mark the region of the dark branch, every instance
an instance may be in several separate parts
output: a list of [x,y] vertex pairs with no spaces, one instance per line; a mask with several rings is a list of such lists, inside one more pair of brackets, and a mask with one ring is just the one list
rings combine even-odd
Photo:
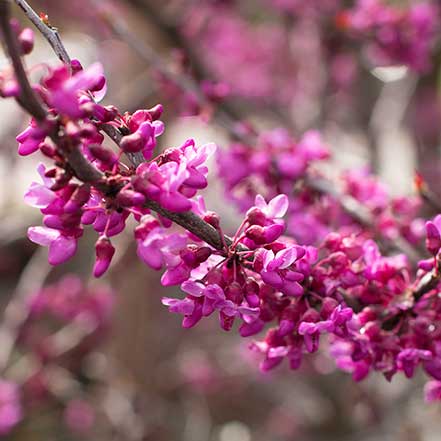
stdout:
[[17,5],[23,10],[25,14],[28,18],[35,26],[49,43],[60,60],[64,63],[70,65],[71,60],[62,42],[58,33],[57,29],[43,22],[39,16],[25,0],[14,0]]

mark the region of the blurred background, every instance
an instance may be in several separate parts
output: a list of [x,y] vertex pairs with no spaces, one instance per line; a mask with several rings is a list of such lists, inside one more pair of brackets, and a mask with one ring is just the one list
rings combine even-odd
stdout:
[[[307,360],[300,371],[292,372],[285,365],[265,375],[258,370],[259,359],[247,348],[252,341],[220,330],[215,318],[203,321],[195,329],[183,330],[179,318],[161,305],[161,296],[179,296],[177,289],[160,287],[160,275],[139,262],[130,231],[117,236],[117,251],[111,270],[98,282],[91,278],[95,235],[86,235],[75,258],[58,268],[49,267],[45,249],[38,249],[25,237],[28,226],[40,224],[40,212],[23,204],[23,193],[38,176],[35,170],[41,157],[18,158],[15,137],[29,122],[12,100],[0,100],[0,302],[3,318],[0,328],[0,366],[3,378],[20,384],[21,410],[8,408],[13,393],[0,381],[0,421],[14,411],[20,421],[12,430],[0,430],[6,440],[100,440],[209,441],[360,440],[439,441],[441,434],[440,406],[423,402],[422,382],[396,376],[390,384],[378,374],[359,384],[335,369],[334,362],[325,352]],[[414,34],[412,28],[402,31],[412,44],[427,39],[426,59],[406,63],[384,50],[369,30],[351,29],[342,11],[353,10],[357,2],[338,0],[171,0],[71,1],[48,0],[30,2],[37,12],[43,11],[58,29],[70,55],[86,66],[100,60],[108,78],[108,92],[104,102],[127,112],[163,103],[166,132],[159,140],[161,149],[179,145],[188,138],[195,138],[198,144],[212,141],[226,149],[231,141],[231,124],[242,119],[263,130],[284,126],[295,138],[311,128],[320,130],[333,153],[331,172],[366,165],[378,174],[392,195],[412,195],[414,174],[417,169],[434,193],[439,194],[441,109],[440,88],[441,45],[439,15],[433,14],[429,35]],[[223,194],[213,159],[206,197],[207,206],[220,213],[227,230],[237,225],[239,214]],[[59,62],[48,45],[36,32],[36,48],[26,61],[28,67]],[[410,8],[416,1],[380,2],[392,7]],[[31,26],[16,6],[13,13],[24,26]],[[200,89],[180,87],[188,76]],[[3,52],[0,61],[2,68],[8,62]],[[38,78],[38,67],[30,69]]]

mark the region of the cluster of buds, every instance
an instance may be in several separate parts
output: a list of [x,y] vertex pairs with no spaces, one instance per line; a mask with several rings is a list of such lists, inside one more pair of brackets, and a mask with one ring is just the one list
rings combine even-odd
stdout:
[[[42,164],[37,168],[43,182],[32,184],[25,197],[27,203],[40,209],[43,215],[43,226],[31,227],[28,233],[30,239],[37,244],[49,247],[49,262],[54,265],[65,262],[75,254],[79,240],[86,225],[91,225],[99,235],[96,245],[96,262],[93,274],[98,277],[106,273],[115,251],[110,239],[124,230],[128,217],[133,216],[137,222],[151,211],[145,205],[147,200],[158,202],[162,208],[176,212],[188,211],[192,205],[192,199],[198,190],[206,187],[208,170],[204,163],[215,150],[213,143],[197,149],[193,140],[189,140],[181,147],[168,149],[152,160],[157,137],[163,133],[164,125],[159,119],[162,112],[162,105],[129,113],[121,114],[115,106],[103,106],[97,103],[103,96],[106,84],[101,65],[95,64],[84,70],[76,60],[69,66],[64,65],[50,71],[34,89],[47,108],[47,117],[41,121],[33,119],[28,127],[17,137],[20,155],[28,155],[38,151],[53,161],[53,167],[47,168]],[[101,132],[105,124],[123,134],[119,144],[121,149],[118,153],[103,144],[105,139]],[[129,154],[143,154],[144,162],[136,168],[126,166],[121,159],[122,152]],[[84,163],[93,167],[94,175],[80,170]]]
[[[345,232],[362,233],[367,238],[380,237],[389,241],[401,237],[411,244],[419,243],[424,234],[424,221],[417,216],[421,205],[420,198],[411,196],[391,198],[384,185],[366,169],[352,169],[339,174],[340,189],[338,194],[329,193],[314,185],[315,182],[326,182],[325,176],[319,165],[330,165],[330,151],[317,131],[306,132],[297,143],[286,130],[278,129],[262,133],[254,146],[236,142],[218,154],[219,174],[226,188],[226,197],[233,200],[241,210],[245,210],[250,206],[258,188],[267,198],[271,198],[282,192],[290,195],[290,207],[287,213],[287,231],[298,243],[319,246],[329,233],[341,229]],[[349,199],[353,205],[363,208],[353,213],[348,212],[345,201]],[[240,163],[240,167],[232,166]]]
[[381,0],[358,0],[352,9],[340,13],[337,17],[337,24],[339,28],[363,41],[367,55],[376,65],[405,65],[416,71],[427,71],[431,66],[430,60],[432,51],[435,46],[439,29],[439,17],[441,12],[436,2],[427,1],[412,3],[406,7],[391,5]]

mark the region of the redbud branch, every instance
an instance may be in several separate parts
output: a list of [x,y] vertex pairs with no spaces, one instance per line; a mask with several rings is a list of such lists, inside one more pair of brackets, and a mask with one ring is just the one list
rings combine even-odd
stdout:
[[[17,42],[9,23],[9,2],[5,0],[0,0],[1,26],[5,35],[7,34],[6,45],[19,81],[20,86],[26,93],[20,103],[27,111],[39,121],[44,121],[48,114],[38,100],[30,85],[22,64]],[[165,209],[153,201],[146,201],[146,207],[173,221],[205,242],[217,249],[223,249],[222,241],[216,229],[192,212],[176,213]],[[84,182],[93,184],[105,193],[115,190],[110,188],[102,180],[104,175],[88,161],[76,146],[71,146],[63,149],[66,158],[76,177]],[[110,125],[104,125],[106,132],[118,145],[122,137],[120,131]],[[57,134],[50,134],[56,145],[60,144]],[[139,157],[134,155],[135,166],[139,164]],[[231,244],[231,238],[225,237],[226,244]],[[47,39],[50,33],[42,32]],[[26,3],[27,9],[31,7]]]
[[[311,189],[320,193],[329,195],[338,200],[345,211],[348,214],[361,225],[373,230],[374,219],[371,213],[361,204],[354,198],[339,191],[338,189],[331,185],[329,181],[322,179],[306,179],[305,184]],[[414,264],[423,258],[420,252],[419,252],[401,237],[398,237],[392,240],[382,237],[376,239],[380,240],[406,254]]]
[[[205,97],[200,91],[197,84],[191,77],[180,75],[170,71],[153,49],[145,43],[133,37],[123,22],[115,17],[109,17],[101,12],[102,17],[116,34],[125,41],[144,59],[153,65],[168,78],[183,89],[196,95],[203,105],[208,102]],[[222,249],[222,244],[218,233],[215,229],[191,212],[185,213],[175,213],[164,209],[151,200],[145,204],[153,210],[177,223],[217,249]],[[308,180],[308,185],[317,191],[338,197],[345,211],[361,224],[369,227],[373,225],[372,215],[357,201],[348,195],[342,195],[336,190],[329,186],[329,182]],[[87,161],[78,149],[73,148],[68,154],[68,159],[77,176],[86,182],[92,183],[101,179],[102,174]],[[101,127],[118,146],[123,135],[118,129],[108,124],[103,124]],[[394,241],[395,246],[406,253],[415,262],[419,257],[413,248],[403,241],[404,240]],[[221,114],[227,116],[228,124],[224,125],[235,138],[247,138],[237,132],[231,123],[231,117],[226,111]],[[43,26],[37,27],[49,41],[50,32],[46,31],[48,27],[38,18]],[[138,155],[129,155],[134,166],[138,165],[143,161]],[[27,5],[25,11],[33,9],[25,2],[19,2]],[[39,17],[34,12],[29,18],[34,22],[31,17]],[[65,50],[58,36],[58,44]],[[25,83],[29,84],[23,69]],[[231,244],[231,240],[227,237],[227,245]],[[172,29],[174,26],[168,26],[166,30]],[[250,139],[242,139],[248,143]],[[70,57],[63,59],[64,63]]]
[[[59,35],[57,28],[54,27],[44,22],[29,4],[24,0],[14,0],[17,5],[23,10],[28,19],[32,22],[42,35],[48,42],[60,60],[64,63],[70,66],[71,60],[69,55]],[[110,138],[115,140],[115,137],[120,140],[122,136],[116,127],[115,128],[107,124],[103,124],[102,129]],[[139,157],[135,156],[135,157],[139,163]]]
[[49,43],[53,49],[55,53],[61,61],[69,65],[71,61],[69,56],[60,38],[57,28],[51,26],[43,21],[40,17],[33,9],[25,0],[14,0],[17,5],[23,10],[25,14],[28,18],[35,26],[45,38]]
[[[48,119],[48,114],[30,85],[28,78],[21,60],[21,56],[17,39],[10,24],[10,2],[7,0],[0,0],[0,27],[4,37],[6,48],[12,63],[17,81],[20,88],[20,94],[17,100],[21,106],[25,110],[39,122],[44,123]],[[62,143],[56,131],[52,130],[49,135],[55,144],[62,150],[66,157],[76,176],[81,180],[85,182],[97,184],[102,178],[103,174],[90,163],[82,154],[76,146],[64,145],[67,143]]]
[[[104,15],[103,18],[115,34],[129,45],[138,55],[149,63],[154,64],[157,69],[185,91],[192,93],[200,87],[189,75],[178,74],[172,72],[162,63],[155,62],[159,57],[149,45],[134,37],[121,19]],[[355,220],[362,225],[371,229],[375,223],[373,218],[366,208],[354,198],[338,191],[329,180],[319,180],[308,178],[306,182],[310,188],[321,193],[330,195],[338,199],[345,211]],[[187,52],[192,62],[197,68],[197,74],[201,79],[207,76],[205,70],[194,52],[186,43],[175,26],[160,17],[156,8],[151,7],[148,3],[136,0],[131,0],[132,4],[143,11],[148,18],[152,19],[157,26],[169,37],[173,44]],[[221,120],[221,125],[229,132],[231,136],[249,145],[253,141],[249,135],[239,134],[233,122],[238,119],[224,101],[218,104],[219,109],[215,115],[218,121]],[[397,238],[393,240],[385,240],[388,244],[406,254],[413,263],[423,258],[419,252],[402,238]],[[207,104],[207,99],[199,92],[196,97],[200,100],[199,104]],[[96,4],[102,0],[95,0]]]

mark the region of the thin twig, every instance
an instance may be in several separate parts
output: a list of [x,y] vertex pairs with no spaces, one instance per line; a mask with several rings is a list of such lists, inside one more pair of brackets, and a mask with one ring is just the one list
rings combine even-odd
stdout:
[[[0,0],[0,11],[1,15],[0,22],[1,27],[4,33],[7,38],[5,38],[7,49],[17,73],[17,79],[21,88],[24,92],[20,100],[20,104],[39,121],[44,121],[47,115],[46,111],[38,100],[30,85],[22,64],[15,35],[14,35],[9,22],[9,2],[5,0]],[[223,248],[219,234],[214,228],[192,212],[177,213],[164,209],[157,203],[153,201],[147,201],[145,206],[168,218],[189,231],[210,245],[217,249]],[[70,166],[75,173],[76,177],[84,182],[91,183],[106,193],[115,190],[105,185],[107,185],[103,179],[103,173],[97,169],[87,160],[76,146],[65,146],[58,136],[58,134],[53,130],[50,135],[55,144],[62,149]]]
[[50,25],[45,23],[40,17],[33,9],[25,0],[14,0],[17,5],[23,10],[25,14],[28,18],[35,26],[49,43],[53,49],[55,53],[62,62],[70,65],[71,60],[63,44],[56,28]]
[[[369,211],[353,197],[344,194],[336,189],[334,184],[328,180],[322,179],[307,179],[306,183],[310,188],[323,194],[331,195],[339,201],[345,211],[355,220],[362,225],[372,229],[375,224],[373,217]],[[170,39],[172,43],[186,51],[194,64],[198,67],[197,73],[202,80],[206,73],[193,50],[187,45],[184,37],[180,34],[175,25],[165,20],[158,14],[158,10],[147,2],[136,0],[130,0],[133,5],[144,12],[147,18],[151,19]],[[134,37],[122,20],[115,17],[108,17],[104,13],[103,17],[114,33],[136,51],[140,57],[151,63],[159,57],[148,44]],[[221,124],[230,134],[233,138],[238,139],[248,145],[253,144],[256,139],[251,134],[246,136],[238,132],[234,123],[237,117],[231,113],[231,109],[222,101],[215,115],[217,121],[222,120]],[[162,63],[155,65],[168,79],[171,75],[173,82],[178,85],[191,94],[198,85],[191,77],[168,71],[170,70]],[[398,238],[394,241],[385,240],[397,249],[407,254],[412,261],[416,262],[422,258],[419,252],[402,238]],[[99,5],[103,0],[93,0]]]
[[332,185],[329,181],[322,179],[306,179],[305,184],[309,188],[322,194],[330,195],[338,201],[344,210],[349,215],[362,226],[371,229],[376,235],[376,239],[389,247],[392,247],[406,254],[414,264],[423,258],[420,252],[409,244],[406,240],[401,237],[390,239],[377,234],[374,227],[375,223],[374,217],[367,208],[350,195],[345,194]]
[[[168,78],[188,92],[194,93],[205,103],[206,99],[200,92],[197,85],[191,77],[178,75],[171,71],[162,61],[153,48],[138,39],[134,38],[123,21],[113,17],[109,17],[100,10],[102,17],[116,34],[130,45],[138,54],[142,58],[150,63]],[[149,201],[146,205],[153,210],[182,226],[209,244],[218,249],[222,249],[220,238],[216,230],[193,213],[175,213],[164,209],[153,201]],[[348,195],[343,195],[332,187],[331,183],[323,181],[317,182],[308,180],[308,185],[312,188],[323,193],[332,195],[338,198],[346,212],[361,224],[372,228],[374,223],[371,214],[355,199]],[[417,261],[421,256],[408,244],[403,239],[393,242],[393,246],[407,253],[413,261]],[[123,135],[117,128],[108,124],[102,124],[101,128],[118,146]],[[224,111],[221,115],[227,115],[227,122],[225,126],[233,137],[241,138],[231,122],[232,118]],[[135,167],[144,161],[140,155],[130,155],[129,158]],[[249,143],[251,139],[244,137],[243,141]],[[101,4],[101,0],[95,0],[95,4]],[[87,161],[81,161],[83,166],[87,165]],[[92,180],[98,177],[97,173]],[[47,34],[42,34],[47,38]]]
[[[185,92],[193,96],[201,107],[212,107],[212,104],[202,92],[198,82],[191,76],[184,73],[176,73],[165,64],[157,52],[149,44],[134,36],[126,24],[121,18],[109,15],[102,6],[105,6],[103,0],[92,0],[96,7],[97,13],[108,26],[114,34],[128,45],[132,49],[137,53],[140,58],[159,72],[168,80]],[[248,144],[254,142],[255,138],[238,130],[237,122],[241,118],[225,103],[223,103],[215,109],[216,122],[227,131],[233,138]],[[199,75],[205,73],[200,64],[197,64],[201,67],[198,69]],[[180,46],[184,42],[180,40]],[[167,29],[171,29],[169,25]]]
[[0,329],[0,372],[3,372],[7,365],[10,358],[21,327],[28,318],[29,310],[26,304],[28,297],[33,294],[41,288],[51,269],[50,265],[47,263],[46,250],[39,246],[23,270],[13,295],[12,296],[4,311]]

